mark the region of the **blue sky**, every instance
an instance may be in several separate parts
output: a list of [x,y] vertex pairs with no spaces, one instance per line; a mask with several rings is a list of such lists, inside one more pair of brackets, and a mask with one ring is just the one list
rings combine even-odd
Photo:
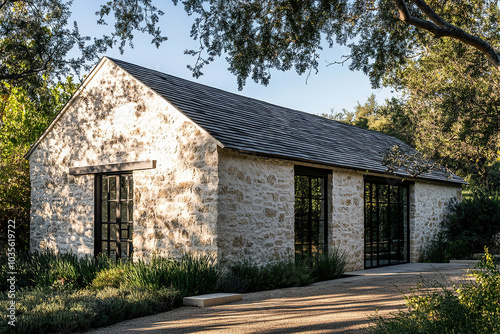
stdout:
[[[228,65],[224,58],[217,59],[211,64],[205,67],[203,76],[198,79],[193,78],[191,72],[186,66],[195,62],[194,56],[184,55],[184,49],[196,49],[197,44],[189,36],[192,20],[184,11],[181,6],[173,6],[171,1],[155,1],[166,14],[160,18],[160,27],[162,31],[169,39],[161,45],[159,49],[152,45],[149,36],[136,33],[133,49],[127,47],[123,55],[116,49],[109,50],[106,55],[160,71],[169,74],[261,100],[295,109],[317,114],[330,112],[330,108],[334,108],[335,112],[339,112],[344,108],[352,111],[357,102],[364,103],[370,94],[374,93],[379,103],[394,95],[390,89],[371,89],[368,78],[360,72],[354,72],[349,70],[346,65],[335,65],[327,66],[328,62],[339,61],[343,54],[347,54],[348,49],[338,46],[331,49],[325,48],[320,59],[319,73],[311,73],[308,79],[306,75],[300,76],[293,70],[287,72],[273,71],[271,81],[267,87],[253,82],[250,78],[242,91],[238,91],[235,77],[227,70]],[[75,0],[72,8],[73,14],[71,21],[76,20],[82,34],[97,36],[110,31],[110,27],[96,25],[97,18],[94,14],[99,8],[101,1],[93,0]]]

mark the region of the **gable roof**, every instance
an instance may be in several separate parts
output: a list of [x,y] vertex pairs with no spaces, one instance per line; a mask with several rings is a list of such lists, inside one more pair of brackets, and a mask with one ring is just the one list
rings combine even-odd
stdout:
[[[108,57],[114,63],[164,98],[181,112],[204,129],[213,137],[226,147],[245,153],[316,163],[325,165],[386,174],[387,168],[381,163],[384,153],[396,145],[405,151],[416,152],[415,150],[397,138],[373,131],[331,120],[315,115],[275,105],[262,101],[218,89]],[[432,173],[419,176],[419,178],[456,183],[466,183],[462,179],[454,175],[448,179],[445,171],[432,171]],[[393,174],[404,177],[409,175],[402,171],[398,171]]]
[[[373,131],[331,120],[315,115],[275,105],[162,73],[123,61],[109,58],[116,64],[162,96],[180,111],[203,128],[226,147],[246,153],[311,162],[333,166],[379,173],[385,173],[388,169],[381,163],[384,153],[396,145],[405,151],[416,152],[415,150],[397,138]],[[445,171],[432,171],[432,173],[420,176],[421,178],[458,183],[465,183],[461,178],[454,176],[448,180]],[[398,171],[395,175],[408,176],[406,173]]]

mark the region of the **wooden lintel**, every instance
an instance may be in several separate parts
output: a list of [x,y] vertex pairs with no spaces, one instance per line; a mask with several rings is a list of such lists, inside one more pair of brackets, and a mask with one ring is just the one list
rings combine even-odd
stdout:
[[146,160],[148,161],[143,161],[129,162],[109,164],[92,166],[72,167],[69,168],[69,175],[76,175],[97,174],[106,173],[125,172],[129,171],[151,169],[156,168],[156,160]]

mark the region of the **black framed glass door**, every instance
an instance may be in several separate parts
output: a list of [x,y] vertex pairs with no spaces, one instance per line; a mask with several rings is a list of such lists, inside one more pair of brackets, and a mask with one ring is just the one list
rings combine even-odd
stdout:
[[327,216],[327,179],[328,171],[317,169],[296,167],[295,172],[295,255],[296,259],[308,257],[314,257],[327,251],[327,229],[328,223]]
[[132,174],[123,174],[107,175],[96,175],[96,211],[95,254],[103,254],[109,257],[119,259],[126,259],[131,257],[133,250],[132,244],[133,226],[133,178]]
[[365,201],[364,235],[365,243],[364,248],[365,268],[370,268],[405,263],[409,262],[410,253],[409,248],[409,189],[408,185],[398,182],[390,183],[382,181],[372,180],[365,180],[364,203]]

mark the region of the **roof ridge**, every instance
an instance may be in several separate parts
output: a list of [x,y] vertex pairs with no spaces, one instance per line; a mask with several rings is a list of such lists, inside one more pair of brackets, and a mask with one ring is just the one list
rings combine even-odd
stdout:
[[[163,98],[188,118],[206,131],[223,146],[240,152],[295,161],[303,161],[312,163],[373,173],[383,176],[387,174],[387,168],[382,164],[383,153],[397,145],[405,149],[416,150],[394,136],[329,119],[318,115],[278,105],[175,76],[121,60],[107,57],[111,61]],[[450,181],[444,172],[433,170],[431,174],[421,175],[419,179],[435,180],[443,182],[464,183],[463,179],[454,176]],[[403,170],[394,173],[403,178],[411,176]]]
[[289,111],[298,113],[307,117],[314,117],[324,122],[334,122],[340,125],[350,127],[354,127],[359,130],[386,136],[393,138],[399,141],[405,145],[410,146],[397,137],[374,130],[360,127],[353,124],[350,124],[327,118],[320,115],[300,110],[278,105],[270,102],[247,96],[240,94],[235,93],[219,88],[211,86],[195,81],[190,80],[176,76],[163,72],[139,65],[122,60],[105,56],[114,62],[122,63],[126,64],[130,66],[138,67],[144,70],[155,72],[160,75],[163,75],[192,84],[202,86],[211,90],[216,90],[220,92],[253,101],[282,109],[286,109]]

